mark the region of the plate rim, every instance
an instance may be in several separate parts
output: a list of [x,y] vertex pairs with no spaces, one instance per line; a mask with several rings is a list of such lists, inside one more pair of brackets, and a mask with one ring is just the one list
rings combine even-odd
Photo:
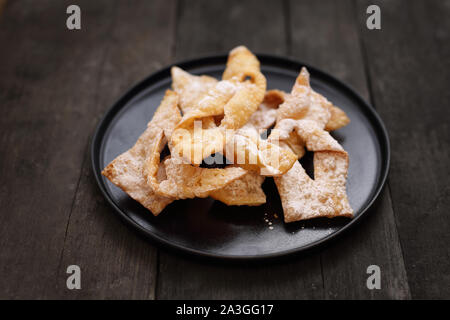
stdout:
[[374,126],[381,153],[381,167],[376,187],[371,198],[360,211],[359,215],[355,217],[341,228],[323,238],[297,248],[270,253],[250,255],[239,255],[219,254],[187,247],[163,238],[146,229],[131,218],[117,206],[106,189],[101,173],[100,160],[100,153],[102,141],[107,125],[129,100],[141,91],[142,87],[147,87],[147,82],[155,82],[160,78],[170,74],[170,68],[175,65],[183,69],[193,68],[226,61],[228,54],[209,55],[175,62],[165,66],[152,73],[126,90],[100,118],[90,142],[90,152],[91,168],[98,186],[104,197],[120,218],[148,239],[152,240],[158,244],[181,253],[186,253],[199,257],[217,260],[234,261],[246,261],[269,260],[306,252],[321,247],[340,236],[361,221],[363,217],[367,216],[367,212],[378,198],[386,183],[389,174],[391,153],[389,136],[385,124],[370,102],[366,101],[352,86],[324,71],[301,61],[279,55],[256,53],[261,65],[265,63],[269,65],[280,65],[287,69],[299,69],[304,66],[313,74],[319,74],[321,78],[326,78],[341,87],[357,100],[359,104],[364,105],[366,110],[373,119]]

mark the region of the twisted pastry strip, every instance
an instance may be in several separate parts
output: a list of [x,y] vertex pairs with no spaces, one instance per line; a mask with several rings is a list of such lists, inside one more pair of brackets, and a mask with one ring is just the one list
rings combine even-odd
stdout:
[[[219,190],[210,193],[211,197],[228,205],[249,205],[251,206],[260,205],[266,202],[266,197],[261,187],[265,177],[260,175],[258,171],[248,171],[244,176],[236,180]],[[218,82],[216,79],[206,76],[198,76],[192,75],[177,67],[172,67],[172,87],[180,95],[180,107],[183,113],[187,113],[191,106],[195,106],[198,101]],[[245,127],[250,127],[258,129],[267,129],[275,123],[276,117],[276,110],[283,101],[283,92],[276,90],[271,90],[266,93],[263,101],[258,108],[252,115]],[[207,121],[213,121],[213,117],[203,117],[203,125]],[[213,141],[214,139],[208,138],[204,140]],[[160,166],[164,168],[164,161]],[[207,127],[211,128],[215,126],[208,125]],[[209,130],[206,134],[213,131]],[[205,154],[209,154],[208,150]]]
[[205,75],[199,76],[193,75],[185,71],[178,67],[175,66],[171,68],[172,83],[172,87],[174,91],[178,94],[179,98],[179,106],[183,114],[188,113],[190,109],[194,108],[202,97],[203,96],[218,83],[218,80],[212,77]]
[[244,128],[236,131],[232,138],[227,141],[225,152],[226,157],[233,160],[233,162],[247,170],[254,171],[258,171],[260,175],[267,176],[278,176],[283,174],[289,170],[297,159],[296,155],[289,150],[280,147],[276,141],[272,140],[271,141],[262,139],[254,128]]
[[[178,100],[176,96],[168,93],[161,104],[156,111],[152,119],[148,124],[146,129],[138,139],[135,145],[130,149],[117,157],[109,164],[105,168],[102,172],[103,175],[129,195],[148,209],[156,216],[169,204],[175,199],[173,198],[158,194],[155,191],[147,182],[143,174],[147,152],[148,149],[158,144],[164,133],[169,137],[176,124],[180,121],[181,117],[177,106]],[[165,174],[163,168],[159,168],[155,179],[161,179]]]
[[[176,120],[163,128],[159,127],[154,131],[154,142],[147,149],[142,173],[146,179],[148,184],[156,194],[173,199],[182,199],[198,197],[207,197],[212,192],[221,189],[230,183],[247,173],[244,169],[236,167],[230,167],[223,169],[211,169],[195,167],[189,164],[181,163],[180,159],[172,157],[166,158],[160,165],[160,154],[166,144],[170,139],[176,124],[181,118],[181,114],[177,106],[179,101],[178,96],[175,92],[168,90],[163,100],[159,109],[169,109],[165,106],[171,106],[170,111]],[[169,144],[169,148],[172,152],[173,147]]]
[[160,135],[157,143],[153,145],[145,164],[145,173],[147,177],[147,183],[154,189],[157,194],[177,199],[196,198],[194,197],[204,198],[209,196],[211,192],[219,190],[223,188],[235,180],[240,178],[247,173],[244,169],[237,167],[228,167],[224,169],[211,169],[196,167],[189,164],[182,163],[179,159],[170,157],[165,159],[162,165],[164,166],[166,177],[161,181],[158,177],[158,172],[160,165],[160,154],[165,144],[162,134]]
[[[203,159],[216,152],[222,152],[225,144],[225,129],[237,129],[243,126],[257,109],[263,100],[266,87],[266,80],[260,71],[259,60],[246,48],[241,46],[233,49],[230,53],[223,79],[214,86],[200,99],[196,100],[196,106],[189,109],[177,126],[172,139],[172,144],[176,153],[180,156],[185,158],[192,164],[200,164]],[[210,117],[223,117],[218,127],[203,124],[204,119]],[[203,132],[193,139],[196,120],[201,120],[200,130],[209,132]]]
[[278,138],[281,142],[281,146],[294,151],[298,158],[303,156],[306,148],[314,153],[314,180],[309,177],[298,161],[287,173],[280,177],[275,177],[275,181],[281,197],[285,222],[290,222],[318,217],[353,216],[353,211],[350,206],[347,198],[345,186],[348,168],[348,155],[339,144],[324,130],[333,130],[345,125],[350,121],[343,111],[333,105],[323,96],[313,91],[310,85],[310,77],[305,67],[301,71],[297,78],[290,95],[286,95],[285,102],[278,108],[277,123],[268,141]]
[[346,125],[350,122],[344,111],[335,106],[322,95],[316,92],[311,88],[310,81],[310,74],[304,66],[300,72],[292,89],[290,95],[286,95],[286,102],[279,106],[277,121],[284,119],[303,119],[314,120],[328,131],[336,130]]
[[227,66],[223,75],[223,80],[236,81],[242,84],[245,88],[237,93],[224,107],[224,118],[221,123],[221,126],[232,129],[237,129],[246,124],[250,117],[257,109],[263,100],[266,89],[266,79],[260,70],[260,64],[257,58],[245,47],[240,46],[231,51],[228,59]]
[[[350,120],[342,110],[331,103],[323,96],[313,90],[310,85],[310,74],[304,66],[300,72],[292,89],[291,94],[286,94],[284,103],[279,106],[277,117],[277,123],[284,119],[297,119],[313,120],[322,128],[328,131],[335,130],[348,124]],[[301,159],[305,152],[303,142],[295,133],[292,133],[281,141],[287,146]]]
[[[258,170],[250,170],[241,178],[234,181],[222,189],[211,193],[211,197],[228,205],[241,205],[256,206],[266,203],[266,196],[261,186],[265,179],[265,176],[260,175]],[[248,122],[243,128],[262,129],[267,129],[275,123],[278,105],[279,106],[283,101],[284,92],[277,90],[269,90],[266,93],[263,101],[255,112],[253,113]]]
[[290,222],[319,217],[334,217],[338,216],[353,217],[353,211],[349,204],[345,189],[348,167],[348,155],[335,139],[334,140],[328,132],[322,129],[320,124],[313,120],[300,120],[284,119],[279,122],[280,137],[286,137],[294,130],[303,142],[309,151],[314,151],[314,180],[310,178],[297,160],[292,168],[284,176],[274,178],[282,201],[285,222]]
[[[261,103],[264,98],[266,83],[265,78],[260,71],[259,61],[246,47],[238,47],[230,52],[226,70],[223,75],[223,80],[219,82],[200,98],[196,98],[197,106],[188,111],[177,126],[171,138],[171,144],[173,148],[173,153],[193,164],[199,165],[203,159],[217,152],[224,153],[225,144],[227,144],[226,156],[233,159],[239,157],[247,159],[245,154],[254,154],[257,162],[251,164],[238,161],[238,165],[248,169],[263,168],[262,175],[279,175],[289,170],[295,161],[294,156],[290,150],[284,150],[272,143],[258,139],[254,142],[241,132],[235,134],[235,130],[246,124]],[[196,120],[201,120],[222,114],[223,118],[219,126],[207,126],[203,123],[196,123]],[[229,151],[231,146],[242,141],[239,154],[235,154]],[[226,129],[232,129],[230,134]]]

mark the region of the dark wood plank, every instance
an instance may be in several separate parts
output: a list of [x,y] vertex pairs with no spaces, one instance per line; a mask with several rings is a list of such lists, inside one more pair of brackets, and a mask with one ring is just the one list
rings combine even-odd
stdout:
[[[326,298],[409,298],[409,292],[402,254],[395,223],[389,192],[385,189],[376,205],[370,212],[369,217],[322,253],[322,259],[325,293]],[[330,73],[353,86],[360,94],[369,99],[362,49],[360,45],[353,1],[291,1],[289,11],[291,15],[292,33],[292,55],[300,60],[310,63]],[[382,273],[382,290],[368,290],[366,286],[366,280],[368,276],[366,272],[367,267],[373,264],[379,265]],[[356,13],[365,16],[365,10]]]
[[244,45],[254,52],[263,52],[281,54],[286,54],[286,42],[285,23],[283,18],[284,8],[282,2],[250,0],[241,1],[233,0],[226,3],[219,3],[203,0],[193,2],[184,0],[180,0],[178,9],[179,15],[175,52],[177,60],[217,53],[225,53],[235,46]]
[[[136,2],[127,7],[123,1],[41,1],[37,7],[33,1],[8,2],[0,20],[0,43],[5,44],[0,51],[0,103],[2,110],[0,121],[0,146],[3,151],[0,161],[0,174],[2,181],[0,192],[1,221],[0,226],[0,298],[61,298],[66,291],[69,297],[140,297],[152,298],[154,294],[156,263],[156,249],[137,237],[118,221],[101,198],[90,173],[87,150],[88,141],[100,116],[124,89],[167,62],[173,38],[174,1]],[[69,293],[65,288],[66,268],[70,263],[82,266],[82,290]],[[82,30],[69,32],[66,27],[66,6],[77,3],[82,9]],[[135,22],[124,27],[119,20]]]
[[0,0],[0,15],[2,14],[4,6],[6,5],[6,0]]
[[[91,169],[89,152],[85,152],[86,156],[70,217],[62,260],[59,271],[59,283],[57,295],[68,298],[123,299],[154,299],[157,271],[157,249],[147,241],[128,228],[114,214],[103,198],[94,180]],[[174,1],[169,0],[147,1],[134,0],[125,2],[119,1],[107,5],[114,7],[110,14],[112,18],[109,29],[105,36],[104,50],[96,85],[96,99],[90,101],[92,120],[87,133],[91,133],[99,118],[122,93],[127,88],[168,63],[173,45],[176,7]],[[82,290],[69,291],[65,287],[66,269],[69,264],[78,264],[82,271]],[[90,2],[85,4],[84,17],[89,15],[86,9],[91,6]],[[92,18],[98,16],[92,12]]]
[[365,28],[365,18],[363,14],[367,5],[374,1],[358,2],[357,8],[360,13],[360,26],[363,35],[362,39],[366,52],[371,79],[375,106],[385,121],[390,134],[392,153],[392,161],[389,181],[397,224],[404,255],[411,292],[413,298],[450,298],[450,250],[448,244],[450,242],[448,209],[450,205],[449,171],[450,155],[450,130],[448,122],[449,117],[450,93],[447,86],[450,81],[450,1],[401,1],[397,0],[387,2],[375,1],[381,7],[382,29],[377,31],[370,31]]
[[0,274],[0,298],[41,298],[50,295],[54,289],[58,265],[62,250],[67,221],[80,174],[80,167],[86,147],[88,132],[92,121],[90,111],[96,96],[95,85],[103,51],[102,39],[107,31],[111,12],[104,3],[98,2],[97,24],[89,31],[69,32],[65,26],[66,8],[63,2],[41,1],[38,7],[33,1],[11,1],[6,5],[0,21],[0,42],[2,46],[0,53],[0,103],[2,110],[0,122],[0,147],[3,151],[0,160],[1,189],[0,194],[1,219],[0,226]]
[[[190,259],[161,250],[157,299],[180,299],[184,298],[195,299],[250,299],[271,298],[278,299],[289,298],[302,299],[323,297],[323,287],[319,255],[315,254],[296,259],[288,263],[272,265],[263,264],[246,266],[240,265],[222,265]],[[253,51],[286,54],[287,48],[283,3],[278,1],[228,1],[226,6],[210,1],[181,2],[177,33],[176,58],[182,59],[212,52],[227,52],[236,45],[245,44]]]

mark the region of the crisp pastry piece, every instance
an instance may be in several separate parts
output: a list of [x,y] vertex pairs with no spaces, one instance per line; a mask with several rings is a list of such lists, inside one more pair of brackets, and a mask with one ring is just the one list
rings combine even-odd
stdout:
[[[242,177],[234,181],[222,189],[212,192],[210,196],[215,199],[223,202],[228,205],[247,205],[251,206],[260,205],[266,202],[266,198],[261,186],[265,178],[254,171],[247,173]],[[172,87],[179,94],[180,100],[180,107],[184,114],[201,99],[218,81],[214,78],[206,76],[195,76],[177,67],[172,67],[171,71],[173,80]],[[283,92],[276,90],[272,90],[267,92],[263,101],[249,121],[254,127],[260,129],[272,126],[276,118],[276,109],[282,101]],[[206,156],[213,151],[208,148],[216,149],[216,138],[221,135],[216,134],[215,130],[198,131],[197,134],[206,135],[210,137],[202,137],[202,139],[197,139],[192,143],[188,140],[186,143],[188,147],[184,148],[185,152],[193,153],[195,149],[200,147],[195,141],[210,141],[204,152]],[[204,128],[206,118],[202,118],[202,127]],[[214,128],[209,123],[206,128]],[[164,161],[159,167],[164,169]],[[218,150],[223,146],[220,143]],[[191,158],[196,157],[192,153]]]
[[193,164],[199,166],[203,160],[213,154],[222,152],[223,150],[225,141],[227,137],[227,133],[231,134],[224,129],[219,127],[211,127],[205,130],[201,122],[195,122],[194,128],[186,129],[180,128],[175,130],[171,138],[172,152],[171,150],[173,156],[182,159],[187,163]]
[[247,170],[253,171],[257,171],[264,176],[276,176],[281,175],[289,170],[297,159],[297,156],[289,150],[281,147],[273,141],[262,139],[254,128],[244,128],[239,130],[229,139],[227,139],[227,144],[225,150],[225,155],[228,159],[232,159],[235,164]]
[[182,120],[177,126],[177,128],[190,128],[193,124],[195,120],[201,120],[206,117],[217,116],[224,115],[224,107],[242,88],[242,84],[236,81],[221,80],[204,94],[196,103],[195,107],[192,107],[188,112],[184,114]]
[[[198,197],[207,197],[210,192],[218,190],[224,187],[233,181],[243,176],[246,172],[243,168],[231,167],[223,169],[212,169],[195,167],[189,164],[182,163],[180,158],[174,157],[166,158],[160,165],[160,155],[164,147],[172,136],[174,127],[181,119],[181,115],[177,106],[179,101],[178,96],[175,92],[168,90],[159,108],[152,121],[155,122],[155,130],[153,130],[153,138],[152,143],[144,150],[145,156],[141,174],[154,192],[161,196],[173,199],[182,199]],[[169,124],[166,119],[169,115],[172,121]],[[169,148],[172,153],[173,147],[169,142]]]
[[[230,138],[231,135],[227,136],[225,129],[221,127],[209,126],[207,130],[200,130],[205,128],[205,123],[203,122],[197,126],[197,132],[194,125],[194,130],[177,130],[172,139],[177,146],[181,146],[180,151],[176,150],[175,153],[180,154],[180,152],[184,152],[183,158],[193,159],[193,164],[199,164],[205,158],[212,154],[223,150],[224,139]],[[243,127],[243,129],[255,129],[260,130],[269,128],[275,123],[277,115],[277,108],[284,100],[285,92],[278,90],[269,90],[265,95],[264,99],[258,108],[252,115],[247,123]]]
[[[187,162],[199,165],[203,159],[217,152],[222,152],[224,141],[224,129],[216,126],[215,120],[214,116],[220,116],[223,112],[220,106],[230,99],[236,89],[234,84],[227,82],[218,83],[218,80],[208,76],[195,76],[177,67],[172,67],[171,71],[173,80],[172,86],[180,96],[180,107],[185,115],[178,125],[174,135],[171,138],[170,144],[173,148],[171,151],[173,155],[181,158],[187,160]],[[218,108],[218,112],[213,110]]]
[[353,211],[349,204],[345,189],[348,167],[348,155],[339,144],[327,131],[323,130],[319,124],[311,120],[293,120],[287,119],[280,122],[280,126],[285,134],[289,134],[293,129],[305,143],[307,149],[314,152],[314,180],[307,175],[300,163],[296,161],[292,168],[284,176],[274,178],[283,206],[285,223],[320,217],[334,217],[338,216],[353,217]]
[[[279,120],[285,118],[314,120],[321,125],[328,131],[336,130],[348,124],[350,120],[342,110],[334,105],[322,95],[316,92],[311,88],[310,81],[310,74],[304,66],[300,72],[292,89],[291,94],[294,98],[295,106],[292,105],[280,106],[280,113]],[[306,114],[301,113],[304,108],[303,102],[309,103],[310,107],[306,110]],[[300,116],[295,115],[296,111]],[[288,114],[294,112],[294,115]]]
[[[331,103],[323,96],[313,90],[310,85],[310,74],[304,66],[300,72],[292,89],[291,94],[286,94],[284,103],[281,104],[277,112],[277,123],[284,119],[292,119],[296,120],[301,119],[315,121],[321,127],[328,131],[336,130],[348,124],[350,120],[342,110]],[[305,154],[303,142],[296,134],[291,134],[282,141],[300,158]],[[278,123],[274,128],[278,130]]]
[[224,106],[224,118],[221,123],[221,126],[232,129],[237,129],[242,127],[248,121],[250,117],[256,110],[263,100],[267,85],[265,76],[261,73],[259,60],[245,46],[239,46],[232,50],[229,55],[226,68],[223,75],[224,80],[236,81],[242,84],[243,89],[238,91],[234,97]]
[[[211,89],[217,84],[218,80],[212,77],[206,75],[196,76],[185,71],[178,67],[175,66],[171,68],[172,82],[172,88],[179,96],[179,106],[183,114],[188,113],[191,109],[195,107],[202,97],[206,95],[210,89]],[[214,117],[206,117],[202,119],[202,124],[203,128],[211,128],[216,126],[215,124]]]
[[179,95],[179,106],[184,115],[191,109],[196,106],[197,102],[212,88],[217,84],[218,80],[212,77],[205,75],[197,76],[189,73],[185,71],[178,67],[175,66],[171,68],[172,82],[172,87],[175,92]]
[[[246,47],[237,47],[230,52],[226,69],[223,75],[223,80],[214,85],[196,102],[196,106],[189,109],[177,126],[171,142],[177,155],[185,158],[192,164],[199,165],[203,159],[217,152],[222,152],[225,145],[225,135],[220,133],[227,129],[235,130],[242,127],[256,110],[263,100],[266,88],[266,78],[261,74],[259,60]],[[210,133],[199,134],[197,139],[189,139],[194,135],[195,121],[202,121],[198,126],[204,131],[213,131]],[[220,124],[216,127],[202,124],[205,118],[211,118],[220,119]],[[213,138],[213,143],[208,139]],[[200,157],[192,157],[200,154]]]
[[[171,132],[175,126],[181,119],[177,106],[178,101],[175,94],[168,92],[144,132],[138,139],[136,143],[131,149],[120,155],[109,164],[105,168],[101,173],[130,196],[152,212],[156,216],[170,203],[174,200],[174,198],[163,196],[156,194],[151,186],[147,184],[143,171],[147,148],[151,147],[156,144],[163,135],[164,131],[170,136]],[[161,179],[165,175],[164,168],[161,168],[157,175],[157,179]]]
[[[325,127],[325,130],[329,131],[333,131],[345,126],[350,122],[350,120],[344,111],[337,107],[333,105],[332,104],[329,108],[329,109],[331,116]],[[326,101],[331,104],[328,100]]]
[[266,203],[266,197],[261,187],[261,186],[264,181],[265,177],[254,171],[248,171],[244,176],[234,181],[223,188],[217,191],[212,192],[210,195],[213,199],[218,200],[228,205],[234,205],[241,206],[239,205],[257,206]]
[[171,158],[164,161],[164,165],[167,177],[167,179],[160,182],[159,185],[158,191],[166,195],[172,196],[178,199],[192,198],[197,197],[201,198],[208,197],[210,193],[228,186],[232,182],[244,176],[247,172],[243,169],[238,167],[227,167],[223,169],[217,169],[201,168],[186,164],[180,163],[176,158]]
[[223,79],[214,85],[197,103],[196,107],[188,111],[183,117],[182,121],[178,124],[177,128],[189,128],[195,120],[210,116],[224,116],[220,124],[223,128],[234,129],[242,127],[248,120],[263,100],[266,88],[266,80],[260,69],[260,65],[258,59],[246,48],[241,46],[236,48],[231,51],[228,59],[226,68],[223,75]]
[[297,157],[297,159],[299,159],[303,157],[305,153],[304,142],[296,132],[292,131],[287,138],[280,142],[280,146],[285,146],[291,150]]
[[[266,176],[274,176],[281,197],[286,222],[319,217],[352,216],[353,212],[349,204],[345,190],[348,162],[348,155],[326,130],[336,130],[350,121],[345,113],[311,88],[308,70],[304,67],[298,76],[290,94],[277,90],[266,91],[266,80],[260,69],[260,61],[246,48],[241,46],[231,50],[221,82],[209,76],[195,76],[175,66],[171,69],[174,91],[168,90],[147,128],[132,148],[112,161],[102,172],[110,180],[147,208],[157,215],[173,200],[209,196],[230,205],[261,205],[267,201],[261,186]],[[216,153],[221,153],[228,159],[234,160],[235,165],[219,169],[202,168],[198,166],[203,160]],[[314,152],[315,179],[310,179],[297,160],[304,155],[305,148]],[[275,122],[276,126],[268,139],[263,139],[257,131],[271,128]],[[161,152],[167,144],[171,154],[161,161]]]
[[321,99],[322,96],[313,91],[310,85],[310,77],[308,71],[303,67],[300,72],[292,89],[290,96],[286,97],[286,101],[279,107],[277,121],[281,121],[283,119],[307,119],[316,121],[320,126],[325,127],[331,116],[328,105],[322,104],[325,98]]
[[280,104],[284,103],[285,92],[278,90],[268,90],[265,95],[263,102],[259,105],[257,110],[252,114],[248,122],[243,127],[248,127],[250,126],[258,130],[271,128],[275,124],[277,116],[277,110]]
[[247,172],[243,169],[238,167],[228,167],[224,169],[211,169],[196,167],[190,164],[182,163],[179,158],[167,158],[163,163],[165,170],[166,179],[160,181],[158,178],[158,172],[160,165],[160,154],[165,144],[164,138],[161,133],[157,138],[157,142],[152,147],[145,161],[145,166],[144,171],[147,178],[147,183],[154,189],[157,194],[178,199],[182,199],[198,197],[201,198],[208,197],[211,192],[218,190],[226,186],[235,180],[243,176]]
[[279,123],[278,128],[282,134],[281,137],[285,134],[295,130],[299,137],[304,141],[306,148],[310,151],[328,151],[345,152],[342,147],[330,134],[330,133],[322,129],[320,125],[316,122],[312,120],[297,120],[285,119]]
[[188,162],[195,165],[199,165],[203,159],[214,153],[223,151],[225,140],[225,128],[216,126],[211,120],[216,116],[220,116],[224,114],[224,105],[233,97],[239,86],[239,84],[228,81],[220,81],[217,85],[212,88],[198,101],[197,105],[184,115],[180,123],[178,124],[174,134],[171,139],[171,143],[174,148],[174,154],[185,159]]

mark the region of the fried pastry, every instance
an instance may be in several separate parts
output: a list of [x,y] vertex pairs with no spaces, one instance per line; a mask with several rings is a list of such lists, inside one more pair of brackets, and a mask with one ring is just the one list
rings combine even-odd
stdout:
[[[168,90],[153,120],[158,122],[158,130],[154,130],[154,139],[152,144],[148,146],[145,156],[144,165],[142,169],[142,175],[146,177],[147,183],[155,193],[161,196],[170,198],[181,199],[200,197],[207,197],[210,192],[218,190],[224,187],[233,181],[243,176],[246,172],[243,168],[231,167],[223,169],[212,169],[195,167],[189,164],[182,163],[180,158],[172,157],[167,158],[160,165],[160,154],[164,147],[170,139],[176,124],[181,120],[181,115],[177,106],[179,101],[178,96],[175,92]],[[160,114],[165,116],[168,112],[171,116],[172,122],[168,123]],[[169,143],[169,149],[173,148]],[[160,174],[162,170],[165,174]]]
[[336,130],[346,125],[350,122],[344,111],[335,106],[322,95],[316,92],[311,88],[310,81],[310,74],[304,66],[300,72],[292,89],[291,94],[292,97],[286,97],[289,102],[280,106],[277,120],[281,120],[286,118],[293,119],[301,119],[314,120],[328,131]]
[[[165,130],[167,135],[170,135],[172,130],[181,118],[177,106],[178,100],[176,96],[169,93],[164,97],[163,101],[155,113],[144,132],[138,139],[135,145],[129,150],[120,155],[109,164],[105,168],[102,172],[103,175],[129,195],[148,209],[156,216],[169,204],[174,200],[174,198],[159,195],[155,193],[153,189],[147,182],[143,174],[143,170],[147,152],[147,149],[159,143],[159,139],[163,136]],[[161,168],[157,178],[161,178],[164,174]]]
[[298,120],[284,119],[279,124],[281,136],[288,135],[294,130],[305,143],[307,149],[314,152],[314,180],[310,178],[300,164],[296,162],[288,172],[282,176],[274,178],[282,203],[285,222],[290,222],[319,217],[333,217],[338,216],[353,217],[353,211],[349,204],[345,189],[348,166],[348,155],[335,139],[316,122],[312,120]]
[[283,148],[273,141],[262,139],[254,128],[244,128],[236,131],[232,138],[227,140],[225,152],[226,157],[233,160],[234,163],[248,170],[254,171],[258,171],[260,175],[269,176],[276,176],[281,175],[289,170],[297,159],[296,155],[291,150]]
[[252,127],[258,130],[271,128],[275,124],[277,116],[277,110],[280,105],[284,102],[285,92],[278,90],[270,90],[266,92],[266,93],[262,102],[257,109],[252,115],[249,120],[243,127]]
[[[350,120],[345,113],[339,108],[335,106],[323,96],[312,89],[310,85],[310,74],[304,66],[300,72],[292,89],[290,94],[284,94],[285,100],[280,106],[277,112],[277,123],[284,119],[292,119],[297,120],[302,119],[315,121],[321,127],[328,131],[336,130],[348,124]],[[300,158],[305,154],[303,142],[293,133],[281,140],[286,145]],[[277,124],[274,129],[278,129]]]
[[[223,151],[225,144],[225,137],[224,130],[229,129],[233,130],[240,128],[246,124],[263,100],[266,88],[266,79],[261,73],[258,59],[246,48],[241,46],[236,48],[231,51],[227,62],[227,66],[223,75],[223,79],[210,88],[197,102],[195,108],[190,108],[177,126],[176,131],[171,141],[178,156],[183,157],[194,165],[199,165],[203,159],[214,153]],[[212,126],[208,128],[203,124],[203,120],[212,117],[223,117],[218,127]],[[204,131],[213,131],[198,134],[196,139],[188,138],[194,136],[195,124],[196,120],[202,122],[198,127]],[[200,155],[194,159],[193,154]]]
[[[260,205],[266,202],[266,198],[261,186],[265,178],[254,171],[249,171],[242,177],[232,182],[225,187],[210,194],[211,197],[228,205],[246,205],[253,206]],[[206,76],[195,76],[177,67],[172,67],[171,71],[173,80],[172,85],[173,89],[179,94],[180,100],[180,107],[184,114],[193,106],[219,81],[214,78]],[[275,123],[276,117],[276,110],[283,101],[282,97],[284,93],[278,90],[271,90],[266,93],[263,101],[258,108],[252,115],[249,121],[245,126],[249,125],[258,129],[267,129]],[[217,137],[211,129],[201,134],[209,134],[212,136],[201,139],[210,142],[207,147],[213,145],[212,149],[220,149],[221,145],[217,148],[215,147],[214,137]],[[205,156],[214,152],[212,150],[205,150]],[[196,147],[187,150],[191,154]],[[187,142],[188,147],[193,143]],[[160,167],[164,169],[164,162]],[[203,123],[208,118],[203,118]],[[209,128],[215,127],[208,124]],[[195,157],[192,153],[191,157]]]
[[241,206],[239,205],[257,206],[266,203],[266,197],[261,187],[265,177],[258,174],[260,173],[253,171],[248,171],[244,176],[234,181],[223,188],[217,191],[212,192],[210,195],[213,199],[218,200],[228,205],[234,205]]
[[[344,112],[311,88],[309,72],[303,67],[290,93],[277,90],[266,91],[266,79],[261,72],[259,60],[246,48],[241,46],[231,50],[221,81],[207,75],[193,75],[177,67],[171,69],[173,91],[168,90],[146,129],[132,148],[120,155],[104,168],[102,174],[157,216],[172,200],[211,197],[228,205],[241,205],[256,206],[267,202],[262,186],[265,176],[273,176],[281,197],[285,223],[319,217],[354,216],[346,194],[346,182],[349,155],[328,132],[349,124],[349,119]],[[297,160],[304,155],[305,149],[314,152],[314,179],[310,178]],[[209,164],[206,159],[215,159],[219,153],[234,164],[219,168],[205,168],[199,165],[203,163]],[[161,160],[162,151],[167,145],[170,154]],[[275,126],[267,140],[262,134]]]
[[190,164],[182,163],[179,158],[166,158],[163,163],[165,170],[166,179],[160,181],[158,178],[158,172],[160,165],[160,154],[165,144],[163,136],[159,135],[149,154],[146,159],[144,171],[147,178],[147,183],[154,189],[157,194],[178,199],[182,199],[198,197],[201,198],[208,197],[211,192],[218,190],[224,187],[235,180],[243,176],[247,172],[243,169],[238,167],[229,167],[222,169],[212,169],[196,167]]
[[171,68],[172,82],[172,87],[175,92],[179,95],[179,106],[183,114],[186,114],[191,108],[195,107],[199,100],[212,88],[217,84],[218,80],[212,77],[205,75],[199,76],[193,75],[185,71],[178,67],[175,66]]

